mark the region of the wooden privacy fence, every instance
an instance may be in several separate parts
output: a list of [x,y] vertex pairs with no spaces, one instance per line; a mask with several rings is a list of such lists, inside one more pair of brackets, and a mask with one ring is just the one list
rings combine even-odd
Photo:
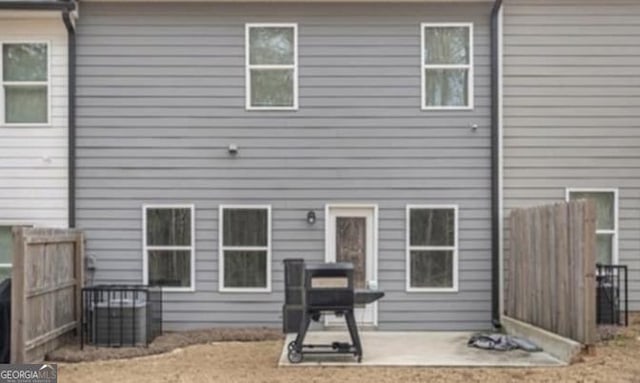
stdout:
[[11,319],[11,363],[29,363],[43,360],[46,353],[56,348],[69,336],[71,331],[79,329],[81,314],[81,291],[83,279],[84,238],[81,232],[73,230],[14,227],[13,232],[12,308]]
[[596,335],[595,278],[595,259],[596,243],[595,206],[593,201],[580,200],[549,206],[512,210],[509,223],[510,231],[510,253],[506,262],[505,301],[505,312],[508,316],[589,345],[594,344]]

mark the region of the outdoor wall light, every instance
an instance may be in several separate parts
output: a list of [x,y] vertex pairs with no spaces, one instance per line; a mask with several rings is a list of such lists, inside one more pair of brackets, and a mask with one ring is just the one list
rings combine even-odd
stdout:
[[312,225],[316,222],[316,216],[314,211],[312,210],[307,213],[307,222]]

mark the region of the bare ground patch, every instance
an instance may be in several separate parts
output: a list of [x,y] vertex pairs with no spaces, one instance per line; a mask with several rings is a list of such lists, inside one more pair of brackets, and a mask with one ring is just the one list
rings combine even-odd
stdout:
[[345,383],[427,382],[478,383],[482,382],[503,383],[519,382],[534,383],[568,382],[573,383],[640,383],[640,364],[637,359],[640,354],[640,322],[611,336],[608,341],[599,344],[594,356],[585,356],[582,361],[569,367],[553,368],[372,368],[365,367],[351,368],[311,367],[300,368],[292,367],[278,368],[277,362],[282,346],[282,340],[251,342],[212,343],[192,346],[154,357],[128,360],[117,360],[70,364],[60,364],[59,369],[60,381],[73,383],[90,382],[109,382],[128,383],[151,382],[216,382],[233,383],[256,382],[261,383],[338,382]]
[[80,350],[79,341],[67,345],[52,352],[47,355],[47,360],[51,361],[71,363],[104,360],[133,358],[164,353],[187,346],[217,342],[255,342],[284,339],[284,337],[279,330],[263,328],[248,328],[246,329],[213,329],[166,333],[158,337],[147,347],[124,347],[118,348],[85,346],[83,350]]

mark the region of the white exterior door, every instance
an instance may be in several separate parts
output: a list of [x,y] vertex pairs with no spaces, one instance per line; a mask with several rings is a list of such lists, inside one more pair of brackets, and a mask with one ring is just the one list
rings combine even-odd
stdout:
[[[354,266],[354,285],[355,289],[377,288],[377,207],[373,205],[327,205],[326,210],[326,262],[351,262]],[[373,326],[377,324],[377,303],[372,303],[363,308],[356,308],[355,315],[358,324]],[[332,315],[326,315],[325,325],[335,325],[344,324],[344,318],[336,318]]]

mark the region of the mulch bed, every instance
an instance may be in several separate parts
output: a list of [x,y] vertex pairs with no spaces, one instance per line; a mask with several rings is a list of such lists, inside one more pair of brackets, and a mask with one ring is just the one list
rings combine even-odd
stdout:
[[280,340],[284,338],[280,329],[258,328],[243,328],[239,329],[225,328],[165,333],[157,338],[147,347],[102,347],[86,346],[80,351],[79,341],[64,346],[48,354],[46,358],[50,361],[71,363],[103,360],[131,358],[164,353],[191,345],[204,344],[216,342],[248,342]]

